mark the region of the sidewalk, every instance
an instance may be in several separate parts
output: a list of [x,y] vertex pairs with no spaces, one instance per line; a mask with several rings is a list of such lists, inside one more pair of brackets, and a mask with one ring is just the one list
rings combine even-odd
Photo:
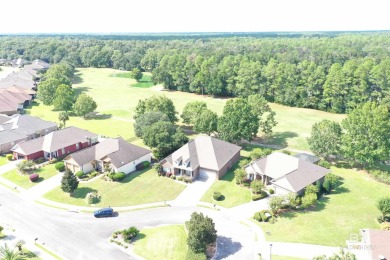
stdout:
[[0,166],[0,175],[5,173],[16,168],[16,164],[17,164],[22,160],[14,160],[16,161],[11,161],[4,165]]

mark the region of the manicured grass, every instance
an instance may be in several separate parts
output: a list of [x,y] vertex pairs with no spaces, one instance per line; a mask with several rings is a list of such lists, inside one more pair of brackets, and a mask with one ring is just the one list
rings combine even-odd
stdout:
[[136,83],[131,85],[132,87],[145,88],[149,88],[153,86],[154,86],[154,84],[151,79],[151,74],[149,73],[143,73],[143,76],[140,81]]
[[[76,73],[75,82],[73,86],[77,93],[84,92],[93,97],[98,105],[97,111],[103,114],[111,115],[113,118],[97,120],[87,120],[77,117],[72,117],[66,124],[84,128],[97,133],[112,137],[119,135],[127,139],[133,137],[134,133],[132,123],[132,117],[138,100],[147,98],[153,95],[166,95],[173,100],[176,109],[180,114],[187,103],[193,101],[203,101],[207,103],[208,108],[221,115],[224,105],[229,98],[216,98],[195,94],[173,91],[160,90],[162,86],[154,87],[133,87],[143,83],[138,83],[133,79],[118,77],[113,77],[112,75],[121,75],[127,77],[128,73],[118,70],[103,68],[78,68]],[[308,146],[306,138],[310,136],[311,126],[315,123],[325,118],[336,121],[340,121],[346,116],[309,109],[297,108],[293,108],[275,104],[271,104],[272,109],[276,112],[276,119],[279,123],[274,129],[274,133],[269,137],[265,138],[259,133],[261,138],[260,141],[278,145],[285,147],[308,150]],[[40,105],[28,110],[32,115],[40,116],[44,119],[58,122],[58,112],[51,111],[52,108]],[[150,74],[144,72],[144,78],[147,80]],[[117,119],[128,120],[126,121],[120,121]]]
[[187,236],[183,225],[175,225],[171,226],[164,226],[160,227],[141,230],[139,237],[134,244],[134,252],[138,255],[146,259],[150,259],[173,260],[175,259],[180,260],[186,258],[187,248],[186,240]]
[[[238,166],[237,164],[229,170],[220,180],[215,181],[208,191],[204,194],[200,201],[202,201],[211,203],[228,208],[243,204],[251,201],[251,193],[249,189],[244,187],[241,187],[235,183],[234,175],[234,171]],[[221,193],[225,198],[221,201],[215,201],[212,197],[213,193],[217,191]]]
[[390,196],[390,190],[389,186],[378,182],[372,179],[364,172],[351,169],[332,167],[333,173],[343,178],[340,186],[331,194],[321,198],[315,209],[305,212],[294,212],[285,214],[277,219],[276,224],[263,223],[259,223],[265,233],[270,231],[271,235],[266,236],[266,240],[275,241],[308,243],[333,246],[345,246],[345,241],[349,239],[350,234],[355,234],[359,233],[359,229],[368,228],[379,229],[376,219],[380,214],[375,205],[379,197]]
[[183,191],[186,186],[175,182],[168,178],[162,177],[158,177],[154,170],[152,169],[142,172],[137,172],[129,175],[122,182],[109,182],[99,179],[93,181],[89,183],[81,183],[72,196],[62,191],[60,187],[56,188],[44,195],[45,198],[62,203],[71,204],[81,206],[87,206],[85,199],[86,194],[96,190],[101,197],[101,201],[95,205],[98,206],[129,206],[164,201],[173,200]]
[[31,182],[29,178],[29,175],[25,175],[18,173],[16,169],[10,171],[2,175],[2,177],[10,181],[23,188],[28,189],[49,178],[52,177],[58,173],[55,168],[55,164],[51,164],[44,167],[35,170],[34,173],[38,173],[39,174],[39,178],[37,182]]
[[121,72],[117,73],[114,73],[110,75],[110,77],[114,77],[125,78],[131,78],[131,72],[124,72],[120,73]]
[[8,163],[8,161],[4,155],[0,156],[0,166],[4,165],[4,164]]

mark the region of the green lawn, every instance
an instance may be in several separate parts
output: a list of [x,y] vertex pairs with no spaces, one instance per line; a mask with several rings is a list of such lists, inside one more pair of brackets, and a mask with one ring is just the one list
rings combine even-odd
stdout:
[[143,76],[140,81],[131,85],[132,87],[145,88],[149,88],[155,85],[154,84],[152,81],[150,73],[143,73]]
[[1,166],[7,163],[8,161],[5,156],[6,155],[2,155],[1,157],[0,155],[0,166]]
[[158,177],[154,170],[152,169],[142,172],[137,172],[129,175],[121,182],[109,182],[99,179],[93,181],[89,183],[80,183],[78,188],[74,193],[72,197],[62,191],[60,187],[56,188],[44,195],[44,198],[63,203],[81,206],[87,206],[85,199],[86,194],[96,190],[101,197],[101,201],[95,205],[100,206],[126,206],[144,204],[148,203],[172,200],[176,198],[184,189],[186,186],[175,182],[169,178],[163,177]]
[[134,244],[134,252],[138,255],[146,259],[177,260],[186,259],[187,247],[186,240],[187,236],[183,225],[174,225],[172,226],[164,226],[160,227],[141,230],[139,237]]
[[[173,100],[176,109],[180,114],[187,103],[193,101],[205,101],[210,109],[221,115],[224,105],[228,99],[226,98],[216,98],[183,92],[161,90],[161,86],[149,87],[149,83],[150,73],[145,73],[141,83],[136,83],[135,79],[127,78],[130,72],[125,72],[118,70],[103,68],[78,68],[76,73],[73,87],[77,93],[84,92],[93,97],[98,105],[97,111],[102,114],[108,115],[112,118],[96,120],[87,120],[77,117],[71,117],[67,124],[87,129],[97,133],[112,137],[121,136],[125,139],[129,139],[134,137],[133,125],[132,126],[134,110],[139,100],[147,98],[153,95],[166,95]],[[345,116],[309,109],[297,108],[293,108],[275,104],[271,104],[272,109],[276,111],[276,118],[279,123],[274,129],[273,135],[265,139],[263,138],[259,141],[280,145],[280,146],[308,150],[308,145],[306,139],[310,134],[311,126],[315,123],[325,118],[337,121],[341,121]],[[51,111],[52,107],[34,105],[32,109],[27,109],[27,113],[49,120],[58,122],[58,112]]]
[[288,213],[279,218],[275,224],[263,223],[258,224],[262,227],[264,232],[270,232],[266,239],[270,241],[298,242],[334,246],[345,246],[345,242],[349,237],[350,234],[358,233],[361,228],[370,228],[379,229],[376,219],[380,214],[375,205],[379,197],[390,196],[390,190],[389,186],[378,182],[372,179],[365,173],[349,169],[332,167],[332,172],[343,178],[342,183],[333,193],[321,199],[315,209],[307,212]]
[[[220,180],[215,181],[207,192],[203,196],[200,201],[204,201],[228,208],[243,204],[251,201],[251,191],[247,188],[238,186],[235,182],[234,177],[234,171],[238,166],[237,164],[229,170]],[[212,197],[213,193],[217,191],[220,192],[224,197],[223,201],[215,201]]]
[[34,173],[38,173],[40,177],[38,181],[36,182],[31,182],[28,175],[25,175],[18,173],[16,169],[10,171],[2,175],[2,177],[16,184],[17,185],[26,189],[30,188],[47,179],[51,177],[52,177],[58,173],[55,168],[55,164],[51,164],[44,167],[38,169],[34,171]]

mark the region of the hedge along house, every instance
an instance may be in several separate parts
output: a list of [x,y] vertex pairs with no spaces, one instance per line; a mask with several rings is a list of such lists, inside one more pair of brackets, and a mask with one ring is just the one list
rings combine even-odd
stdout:
[[150,164],[152,155],[150,150],[134,145],[127,142],[121,138],[112,139],[108,138],[98,144],[68,156],[64,159],[65,167],[75,173],[80,171],[87,173],[94,170],[99,171],[105,171],[107,170],[115,172],[122,172],[127,174],[136,170],[136,165],[147,160]]
[[272,185],[275,190],[278,194],[284,194],[292,192],[302,195],[304,192],[305,187],[311,184],[315,184],[318,180],[322,182],[324,178],[330,171],[330,170],[314,164],[306,160],[305,160],[279,152],[275,152],[265,157],[257,160],[244,167],[247,174],[247,178],[251,180],[259,179],[262,180],[265,185]]
[[220,179],[240,158],[240,153],[241,147],[209,136],[198,136],[164,159],[160,162],[165,173],[183,176],[187,176],[193,179],[200,177],[202,179],[213,178]]
[[75,127],[69,127],[53,132],[39,138],[22,142],[14,146],[11,150],[15,159],[20,159],[35,160],[43,157],[47,159],[62,157],[79,150],[81,150],[98,142],[98,135],[94,133]]

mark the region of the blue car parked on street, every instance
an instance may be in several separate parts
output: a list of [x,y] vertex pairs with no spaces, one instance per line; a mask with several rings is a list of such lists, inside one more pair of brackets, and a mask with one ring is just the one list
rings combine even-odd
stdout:
[[98,210],[94,212],[94,217],[98,218],[101,217],[112,217],[114,213],[113,209],[109,207],[107,208],[103,208]]

